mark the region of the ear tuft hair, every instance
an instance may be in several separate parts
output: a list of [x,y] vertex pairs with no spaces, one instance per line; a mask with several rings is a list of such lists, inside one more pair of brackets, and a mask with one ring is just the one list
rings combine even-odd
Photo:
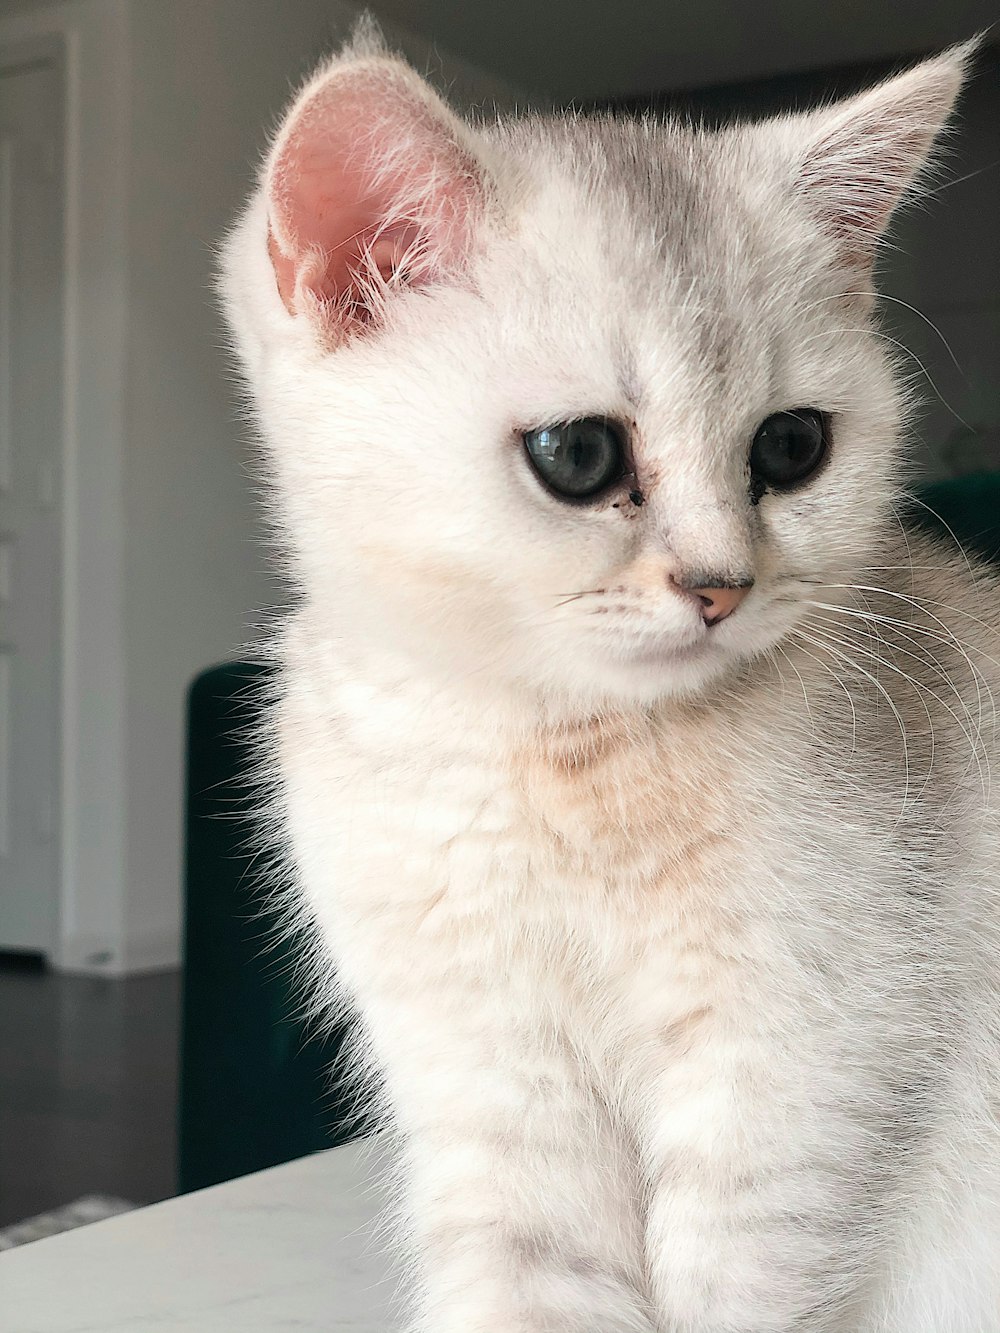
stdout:
[[392,54],[376,18],[370,10],[363,10],[355,21],[349,37],[338,54],[336,60],[367,60],[379,58],[392,58]]

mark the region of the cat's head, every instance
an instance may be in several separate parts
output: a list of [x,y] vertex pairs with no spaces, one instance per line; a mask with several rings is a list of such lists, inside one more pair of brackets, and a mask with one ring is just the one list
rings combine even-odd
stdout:
[[870,558],[896,494],[903,401],[872,315],[872,258],[890,215],[917,175],[958,91],[969,49],[960,47],[834,107],[710,133],[659,121],[568,116],[472,125],[453,114],[423,80],[368,33],[315,74],[290,108],[264,165],[258,191],[225,247],[224,295],[273,465],[277,514],[315,622],[332,635],[455,679],[509,685],[588,707],[698,691],[778,644],[803,613],[812,586]]

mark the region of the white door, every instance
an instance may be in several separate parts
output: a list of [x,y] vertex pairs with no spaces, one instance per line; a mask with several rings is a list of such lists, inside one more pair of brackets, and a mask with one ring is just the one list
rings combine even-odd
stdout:
[[57,52],[0,49],[0,950],[49,951],[55,940],[60,870],[59,850],[61,470],[63,301],[62,64]]

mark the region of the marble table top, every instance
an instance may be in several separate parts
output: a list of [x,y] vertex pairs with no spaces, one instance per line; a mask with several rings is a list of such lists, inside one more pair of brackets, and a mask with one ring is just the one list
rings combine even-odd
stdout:
[[0,1333],[120,1333],[147,1329],[167,1333],[278,1333],[282,1330],[314,1330],[324,1333],[388,1333],[397,1326],[391,1316],[397,1282],[382,1239],[377,1238],[375,1220],[385,1206],[386,1149],[373,1141],[342,1147],[40,1241],[0,1254]]

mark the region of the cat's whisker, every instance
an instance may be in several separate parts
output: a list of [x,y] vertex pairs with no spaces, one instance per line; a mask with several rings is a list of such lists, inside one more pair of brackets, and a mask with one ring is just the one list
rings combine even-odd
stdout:
[[[879,586],[854,583],[826,583],[827,588],[861,590],[908,601],[917,608],[935,607],[970,621],[993,637],[1000,639],[1000,631],[997,627],[965,610],[948,603],[914,593],[906,594]],[[902,568],[902,566],[869,566],[867,570]],[[990,660],[1000,667],[1000,662],[983,653]],[[921,568],[914,565],[915,570]]]
[[[901,602],[926,616],[938,626],[945,640],[964,653],[963,643],[943,618],[927,608],[932,606],[970,621],[995,636],[997,632],[983,620],[947,603],[874,585],[859,583],[836,583],[830,582],[824,585],[832,590],[843,590],[888,597]],[[976,644],[975,650],[990,663],[1000,667],[1000,661]],[[930,634],[937,633],[924,626],[916,625],[909,621],[897,621],[916,630]],[[971,660],[967,658],[970,668],[974,670]],[[895,617],[886,617],[890,623]]]
[[[976,669],[967,653],[966,646],[942,618],[926,608],[935,606],[969,620],[992,634],[996,635],[996,631],[981,619],[948,604],[871,585],[857,584],[828,584],[830,588],[850,590],[861,592],[870,592],[899,600],[921,611],[936,623],[942,630],[942,641],[950,643],[963,655],[971,671],[975,673]],[[1000,660],[978,645],[967,645],[981,657],[1000,669]],[[936,631],[891,617],[886,617],[887,623],[896,623],[906,625],[915,631],[933,636]],[[835,603],[841,609],[852,610]]]
[[910,537],[900,517],[895,503],[890,499],[889,504],[890,510],[899,530],[905,547],[908,566],[909,579],[911,590],[915,587],[915,577],[913,567],[913,555]]
[[604,593],[605,589],[592,589],[579,591],[571,594],[556,594],[557,600],[550,605],[539,608],[529,614],[519,617],[513,622],[515,627],[520,628],[531,627],[565,607],[586,598]]
[[899,674],[918,691],[928,720],[932,748],[929,764],[929,773],[933,766],[935,740],[933,730],[933,719],[921,694],[926,691],[952,718],[970,745],[970,759],[965,772],[971,763],[976,762],[985,801],[989,799],[989,778],[988,755],[982,736],[981,726],[977,722],[957,687],[937,660],[930,655],[924,656],[895,644],[885,644],[894,654],[901,653],[923,666],[931,668],[953,692],[967,720],[968,727],[945,699],[929,686],[878,654],[865,649],[854,641],[835,635],[827,619],[810,622],[818,633],[821,629],[838,643],[855,648],[873,658],[877,665]]
[[954,530],[937,510],[914,494],[910,500],[931,515],[933,519],[945,529],[952,540],[956,549],[962,557],[968,573],[974,583],[978,581],[976,573],[966,551]]
[[[981,676],[958,637],[951,628],[942,618],[927,610],[923,612],[939,627],[943,635],[943,642],[955,647],[965,659],[977,690],[977,704],[981,719],[982,715],[982,698],[980,686]],[[874,611],[867,593],[884,594],[889,590],[868,586],[855,584],[851,589],[860,595],[865,607],[866,614],[873,620],[879,613]],[[906,633],[912,643],[914,634],[928,627],[915,625],[911,622],[899,620],[895,627],[895,633]],[[900,593],[898,597],[918,609],[914,596]],[[895,617],[889,617],[885,623],[899,619]],[[927,637],[933,636],[934,631],[928,631]],[[914,581],[911,567],[911,588]],[[908,541],[906,550],[910,550]]]
[[[909,735],[904,720],[892,697],[878,678],[870,672],[843,649],[848,648],[866,655],[872,660],[876,671],[882,666],[906,678],[906,673],[886,662],[873,646],[866,648],[855,640],[839,639],[828,629],[824,635],[830,640],[825,646],[867,679],[884,699],[893,715],[899,728],[903,747],[903,756],[905,775],[903,807],[908,804],[910,795],[911,771]],[[795,633],[806,634],[805,627],[796,627]],[[933,722],[928,712],[928,721],[930,729],[933,734]],[[818,634],[815,618],[809,625]],[[834,647],[834,640],[838,641],[842,647]],[[874,643],[881,642],[876,635]]]
[[[830,642],[860,653],[871,660],[876,671],[881,668],[899,675],[916,688],[922,688],[921,684],[895,663],[886,661],[885,657],[873,646],[866,646],[856,639],[838,631],[851,630],[852,626],[844,627],[824,617],[812,617],[801,627],[796,627],[799,632],[804,632],[806,627],[815,635],[822,635]],[[910,652],[913,659],[927,664],[926,660]],[[876,641],[881,643],[883,647],[894,647],[880,640],[876,636]],[[933,730],[932,718],[928,712],[929,727]],[[871,643],[872,636],[868,636]]]
[[786,696],[784,675],[781,671],[777,656],[776,646],[772,646],[764,650],[762,655],[764,659],[774,671],[777,676],[781,693],[783,704]]
[[945,574],[949,572],[947,566],[922,564],[911,562],[904,563],[854,566],[849,569],[827,571],[827,576],[832,575],[862,574],[889,571],[893,572],[906,571],[923,572]]
[[[934,653],[929,651],[926,640],[933,637],[932,632],[920,633],[925,628],[904,623],[885,626],[886,632],[905,638],[906,642],[917,648],[924,648],[924,659],[951,688],[972,721],[972,711],[947,668]],[[982,690],[986,683],[984,676],[967,654],[964,645],[953,635],[948,635],[945,641],[951,643],[965,660],[977,693],[976,702],[978,716],[977,731],[981,731],[983,716],[983,699]],[[987,687],[987,696],[990,702],[994,727],[996,722],[996,711],[992,693]]]
[[567,594],[562,593],[552,594],[558,599],[554,605],[554,609],[588,597],[605,595],[607,590],[601,586],[600,588],[586,589]]
[[[855,753],[857,745],[857,726],[858,722],[856,706],[852,695],[846,684],[829,665],[807,649],[800,644],[800,650],[814,661],[825,671],[829,674],[845,694],[851,707],[852,719],[852,733],[851,754]],[[792,635],[804,642],[806,637],[801,631],[793,630]]]
[[[929,652],[925,658],[900,645],[885,641],[885,647],[892,652],[909,656],[934,670],[951,688],[962,707],[971,729],[971,735],[949,705],[927,686],[915,681],[919,688],[926,688],[942,707],[950,713],[969,741],[983,778],[983,758],[986,754],[982,733],[983,726],[982,677],[958,641],[950,634],[940,635],[923,627],[881,616],[873,612],[820,603],[809,603],[824,610],[838,613],[843,617],[858,618],[878,627],[880,634],[887,632],[896,634],[915,646],[922,646],[920,638],[929,638],[934,642],[941,642],[956,648],[966,659],[977,693],[978,722],[943,664]],[[993,713],[992,723],[994,734],[996,730],[996,713],[992,693],[987,690]],[[880,656],[879,661],[890,670],[899,670]],[[989,788],[983,794],[988,800]],[[988,762],[984,771],[989,774]]]
[[[942,634],[925,626],[915,625],[911,622],[883,615],[870,610],[866,611],[831,603],[811,602],[808,604],[827,611],[833,611],[845,617],[856,617],[897,632],[904,631],[953,648],[965,661],[977,691],[977,706],[982,717],[982,687],[985,682],[981,673],[958,638],[948,630]],[[992,705],[992,692],[988,691]]]
[[859,564],[841,568],[829,568],[821,572],[799,574],[784,576],[791,579],[808,577],[815,580],[824,581],[832,575],[844,575],[871,572],[908,570],[912,569],[925,572],[947,573],[949,567],[937,564],[917,564],[910,561],[876,565],[872,564],[867,565]]
[[868,679],[885,700],[894,716],[900,731],[904,772],[904,786],[901,807],[897,822],[901,819],[909,803],[911,779],[910,750],[906,726],[904,720],[891,696],[878,679],[847,654],[832,644],[825,644],[817,639],[811,639],[802,628],[792,631],[818,647],[824,647]]
[[815,737],[816,732],[815,720],[812,713],[804,680],[801,674],[781,644],[775,645],[778,652],[780,652],[798,679],[800,684],[807,717],[809,718],[810,726]]

